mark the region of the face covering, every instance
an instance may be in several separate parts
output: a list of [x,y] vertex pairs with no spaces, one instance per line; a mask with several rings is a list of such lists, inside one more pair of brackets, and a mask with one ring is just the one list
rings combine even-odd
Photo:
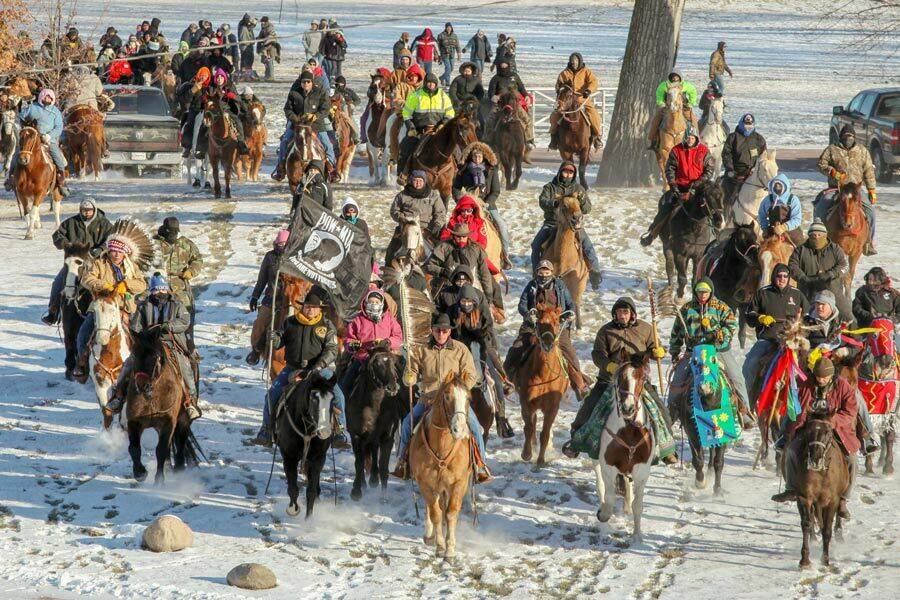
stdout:
[[358,214],[351,217],[351,216],[344,215],[343,218],[348,222],[352,224],[356,224],[358,220]]
[[536,279],[537,283],[542,287],[547,287],[552,280],[552,276],[546,275],[538,275]]
[[167,229],[163,229],[160,233],[165,241],[171,244],[176,242],[178,238],[178,231],[175,231]]
[[365,303],[365,312],[369,318],[376,322],[380,321],[383,313],[383,304],[377,301],[370,300]]
[[827,236],[816,237],[818,238],[810,237],[809,239],[809,243],[812,248],[816,250],[820,250],[826,246],[828,242]]
[[841,138],[841,142],[843,146],[847,149],[852,149],[855,145],[856,141],[854,136],[845,136],[847,137]]
[[467,314],[472,312],[475,308],[475,304],[472,302],[460,302],[460,308],[462,312]]

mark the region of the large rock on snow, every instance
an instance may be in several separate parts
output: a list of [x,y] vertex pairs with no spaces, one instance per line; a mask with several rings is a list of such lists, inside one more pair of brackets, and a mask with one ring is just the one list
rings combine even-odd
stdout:
[[227,575],[227,583],[232,586],[245,589],[254,590],[260,590],[273,588],[277,586],[276,578],[273,572],[264,565],[256,563],[243,563],[233,568]]
[[154,520],[148,528],[144,531],[142,539],[142,547],[155,552],[176,552],[193,545],[194,535],[192,531],[179,517],[172,515],[163,515]]

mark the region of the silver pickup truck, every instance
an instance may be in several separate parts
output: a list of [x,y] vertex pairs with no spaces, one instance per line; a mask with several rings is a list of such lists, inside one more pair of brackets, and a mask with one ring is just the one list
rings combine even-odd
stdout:
[[182,161],[179,140],[180,122],[171,115],[170,107],[162,91],[157,87],[126,85],[106,85],[103,91],[115,102],[115,108],[106,113],[104,128],[109,150],[109,157],[104,159],[104,165],[108,168],[122,168],[127,171],[135,170],[139,176],[144,172],[155,170],[167,171],[172,177],[180,177]]

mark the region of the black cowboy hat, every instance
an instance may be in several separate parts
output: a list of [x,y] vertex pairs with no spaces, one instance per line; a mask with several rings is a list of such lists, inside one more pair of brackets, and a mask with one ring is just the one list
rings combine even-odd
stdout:
[[435,314],[432,318],[431,327],[434,329],[451,329],[452,327],[451,321],[449,317],[446,313]]
[[327,306],[327,294],[319,287],[315,285],[307,294],[300,304],[307,307],[315,307],[322,308]]

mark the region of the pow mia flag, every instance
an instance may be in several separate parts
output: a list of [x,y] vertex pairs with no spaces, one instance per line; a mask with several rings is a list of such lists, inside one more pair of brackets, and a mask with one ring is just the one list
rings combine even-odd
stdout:
[[333,214],[304,194],[294,214],[289,228],[290,234],[281,262],[280,270],[290,276],[298,277],[319,285],[330,297],[332,304],[342,319],[349,320],[354,316],[364,295],[368,290],[372,269],[372,252],[370,239],[364,231]]

